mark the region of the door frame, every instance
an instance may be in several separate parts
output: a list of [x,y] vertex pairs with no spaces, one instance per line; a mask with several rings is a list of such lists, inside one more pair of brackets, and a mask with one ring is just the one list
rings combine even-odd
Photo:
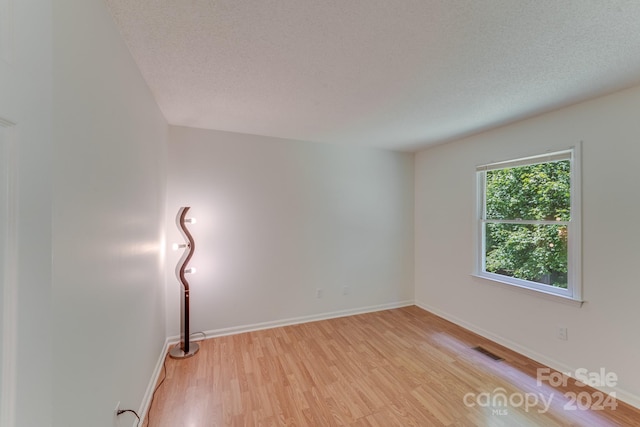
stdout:
[[17,194],[17,165],[16,128],[15,123],[0,117],[0,171],[2,175],[0,181],[0,208],[4,211],[0,221],[5,241],[0,241],[2,248],[0,263],[2,273],[0,277],[0,290],[2,294],[0,339],[2,340],[2,350],[0,354],[0,426],[13,426],[15,421],[16,368],[17,324],[18,277]]

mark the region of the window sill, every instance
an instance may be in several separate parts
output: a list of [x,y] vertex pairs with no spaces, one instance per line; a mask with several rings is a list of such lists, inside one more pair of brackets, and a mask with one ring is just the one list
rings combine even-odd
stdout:
[[582,307],[585,301],[565,296],[543,291],[543,290],[534,289],[503,281],[477,274],[472,274],[472,277],[478,278],[495,286],[501,287],[530,295],[576,307]]

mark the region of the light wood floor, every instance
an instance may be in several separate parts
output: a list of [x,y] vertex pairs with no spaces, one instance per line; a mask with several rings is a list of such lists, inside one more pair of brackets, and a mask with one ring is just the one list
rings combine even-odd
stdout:
[[[166,379],[157,391],[150,414],[148,427],[268,426],[356,426],[361,427],[432,426],[640,426],[640,411],[618,401],[616,409],[598,410],[580,409],[579,405],[593,407],[599,399],[594,389],[570,385],[560,389],[536,382],[536,369],[543,366],[416,307],[403,308],[205,340],[200,342],[201,350],[194,358],[183,360],[168,359],[166,363]],[[489,406],[483,398],[506,395],[511,403]],[[522,398],[534,403],[534,397],[551,402],[546,412],[542,403],[526,410]],[[505,359],[498,362],[471,348],[479,345]],[[564,393],[589,393],[574,405]]]

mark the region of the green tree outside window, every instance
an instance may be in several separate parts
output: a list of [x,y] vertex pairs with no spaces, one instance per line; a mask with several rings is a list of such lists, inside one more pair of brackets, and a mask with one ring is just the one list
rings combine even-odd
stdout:
[[571,177],[571,164],[569,160],[556,161],[487,171],[485,178],[485,270],[489,272],[545,284],[566,289],[567,285],[568,232],[567,226],[571,213],[570,181]]

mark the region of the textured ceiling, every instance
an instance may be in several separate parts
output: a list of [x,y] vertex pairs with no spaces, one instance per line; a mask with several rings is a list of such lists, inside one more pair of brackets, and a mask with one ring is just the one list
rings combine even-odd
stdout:
[[415,150],[640,83],[640,1],[602,0],[269,0],[106,0],[142,73],[170,124],[312,141],[363,145],[402,150]]

